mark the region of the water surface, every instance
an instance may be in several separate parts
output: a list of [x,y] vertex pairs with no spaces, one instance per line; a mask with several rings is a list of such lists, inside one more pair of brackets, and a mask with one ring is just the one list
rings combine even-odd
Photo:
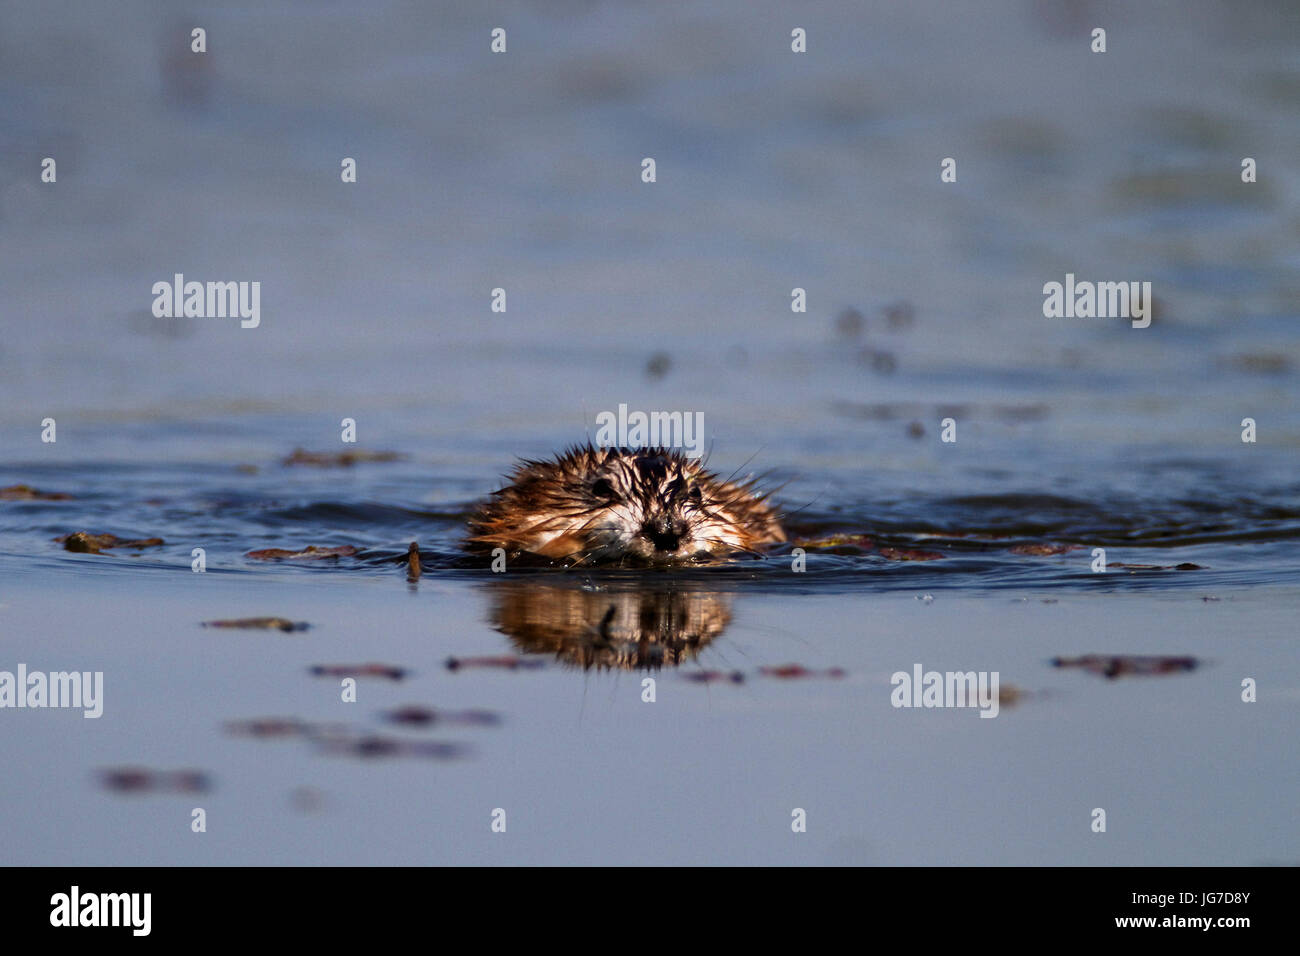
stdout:
[[[1300,859],[1294,808],[1300,677],[1295,628],[1300,562],[1298,226],[1300,30],[1288,4],[1006,5],[722,4],[657,9],[621,4],[485,4],[470,12],[325,4],[309,20],[290,3],[159,17],[155,5],[4,4],[0,56],[0,481],[67,498],[0,501],[0,668],[103,670],[106,712],[0,711],[0,861],[8,863],[1263,863]],[[519,456],[545,456],[592,433],[597,412],[629,408],[703,412],[712,468],[760,473],[777,492],[793,541],[762,560],[678,573],[553,569],[494,574],[461,556],[465,516]],[[987,721],[973,711],[893,709],[889,677],[918,663],[932,670],[995,670],[1020,696]],[[1150,329],[1103,319],[1044,319],[1041,286],[1066,277],[1152,282],[1158,309]],[[198,280],[260,280],[263,323],[152,317],[150,286],[179,272]],[[225,725],[264,716],[345,728],[346,739],[456,743],[458,756],[331,752],[319,736],[244,737]],[[1193,671],[1110,679],[1050,662],[1087,654],[1194,656]],[[103,787],[99,769],[199,769],[212,788],[202,793],[118,793]],[[382,713],[405,704],[500,715],[499,726],[394,727]],[[311,667],[370,663],[404,668],[403,680],[360,679],[355,704]],[[398,459],[331,468],[284,464],[295,450],[396,452]],[[72,554],[54,539],[83,530],[163,545]],[[311,624],[305,632],[205,629],[202,621],[268,615]],[[250,550],[354,547],[339,560],[263,562]],[[541,668],[446,667],[447,660],[509,655]],[[192,18],[209,29],[207,60],[183,54]],[[1086,52],[1092,17],[1108,26],[1110,53]],[[509,54],[487,53],[488,29],[508,26]],[[788,52],[792,25],[809,30],[809,54]],[[403,557],[418,541],[423,574],[411,582]],[[763,673],[790,663],[817,673],[789,680]],[[339,182],[341,157],[358,159],[358,183]],[[945,156],[958,158],[958,183],[938,183]],[[1259,182],[1240,183],[1241,157],[1258,160]],[[59,162],[55,186],[35,175],[48,154]],[[642,157],[656,157],[659,182],[639,182]],[[1093,807],[1108,809],[1108,833],[1090,832]],[[208,810],[208,833],[189,831],[194,806]],[[794,807],[808,811],[808,833],[790,833]],[[1242,679],[1258,681],[1259,702],[1240,702]],[[356,420],[358,444],[340,443],[342,419]],[[488,829],[496,807],[508,811],[506,835]],[[794,287],[807,290],[808,312],[790,312]]]

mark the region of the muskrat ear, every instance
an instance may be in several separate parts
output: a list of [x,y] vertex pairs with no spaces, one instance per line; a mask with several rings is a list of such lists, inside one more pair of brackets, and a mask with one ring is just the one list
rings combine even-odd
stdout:
[[606,478],[599,478],[591,486],[591,492],[595,497],[613,500],[618,497],[611,483]]

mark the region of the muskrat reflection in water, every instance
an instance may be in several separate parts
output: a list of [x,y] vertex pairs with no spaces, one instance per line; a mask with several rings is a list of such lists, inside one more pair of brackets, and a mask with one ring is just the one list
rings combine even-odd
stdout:
[[496,584],[490,619],[495,628],[509,637],[523,653],[552,654],[561,661],[583,668],[640,670],[679,665],[694,658],[700,649],[718,637],[732,620],[730,595],[703,591],[640,590],[607,592],[544,584],[531,580]]
[[502,547],[511,559],[523,557],[575,565],[625,565],[682,566],[711,562],[744,553],[755,554],[765,547],[787,539],[776,514],[752,480],[736,481],[719,478],[682,453],[662,448],[627,449],[575,447],[552,461],[523,461],[510,477],[510,484],[496,493],[471,517],[469,547],[479,553]]

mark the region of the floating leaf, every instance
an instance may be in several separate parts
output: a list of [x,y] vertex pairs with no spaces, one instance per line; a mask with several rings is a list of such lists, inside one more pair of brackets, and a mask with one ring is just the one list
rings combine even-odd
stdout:
[[63,544],[67,551],[82,553],[101,553],[103,549],[153,547],[163,545],[165,540],[157,537],[134,540],[121,539],[111,534],[92,534],[85,532],[78,532],[58,537],[53,540]]
[[841,678],[847,675],[843,668],[831,668],[824,671],[811,670],[798,664],[788,664],[774,667],[759,667],[759,673],[766,676],[784,679],[790,679],[812,677]]
[[799,541],[795,545],[807,549],[849,548],[859,549],[863,551],[870,551],[874,545],[874,541],[870,536],[859,534],[840,534]]
[[202,627],[241,629],[277,629],[284,632],[304,631],[309,629],[311,625],[306,622],[294,622],[288,619],[279,617],[252,617],[236,619],[224,619],[202,622]]
[[24,484],[17,484],[0,489],[0,500],[71,500],[72,496],[68,494],[44,492]]

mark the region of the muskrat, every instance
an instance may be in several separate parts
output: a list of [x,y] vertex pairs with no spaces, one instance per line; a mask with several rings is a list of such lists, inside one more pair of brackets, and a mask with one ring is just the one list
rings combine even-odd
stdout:
[[755,480],[730,481],[705,470],[699,461],[665,448],[599,448],[588,445],[571,448],[553,461],[523,460],[509,477],[510,483],[481,505],[470,520],[469,545],[478,552],[501,547],[512,557],[531,557],[582,565],[639,564],[676,566],[716,561],[739,553],[756,553],[765,546],[787,540],[775,511],[766,502],[767,494],[757,491]]

